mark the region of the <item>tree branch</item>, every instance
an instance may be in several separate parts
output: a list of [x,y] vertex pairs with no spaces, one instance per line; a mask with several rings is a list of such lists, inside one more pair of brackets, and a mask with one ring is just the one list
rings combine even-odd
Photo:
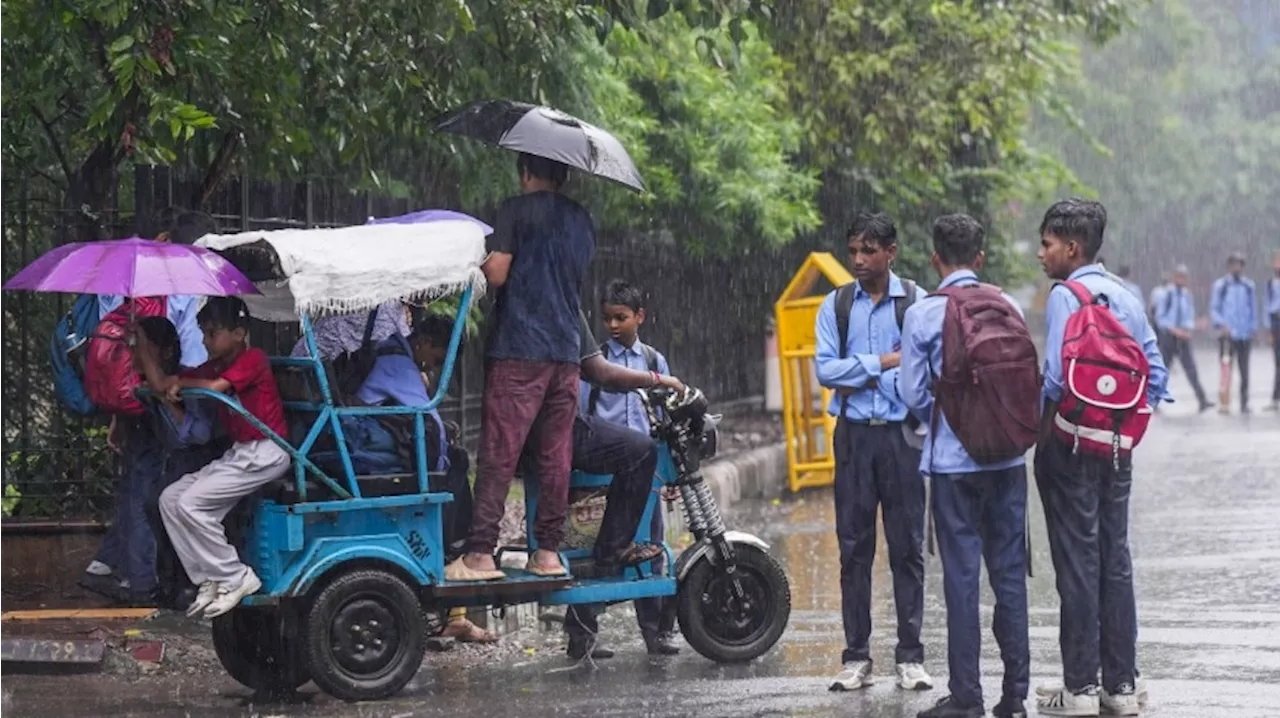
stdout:
[[56,136],[52,125],[44,116],[36,106],[32,103],[31,108],[34,114],[41,124],[43,128],[57,159],[60,164],[69,184],[74,178],[74,171],[71,166],[69,160]]
[[230,130],[223,136],[223,140],[218,152],[208,170],[195,197],[194,209],[200,210],[208,203],[232,168],[241,143],[241,133],[236,130]]

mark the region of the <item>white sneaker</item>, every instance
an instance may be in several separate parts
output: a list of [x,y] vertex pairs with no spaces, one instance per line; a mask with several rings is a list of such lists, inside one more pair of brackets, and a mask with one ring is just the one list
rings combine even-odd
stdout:
[[1074,717],[1092,717],[1100,715],[1100,706],[1097,688],[1093,686],[1089,686],[1078,693],[1072,693],[1064,689],[1060,689],[1047,695],[1037,688],[1037,710],[1040,715]]
[[217,584],[211,581],[205,581],[200,586],[196,598],[186,610],[187,617],[195,617],[200,614],[217,598],[218,590]]
[[[1135,681],[1135,688],[1134,692],[1140,707],[1145,707],[1148,702],[1149,696],[1146,679],[1142,677],[1138,677]],[[1056,683],[1043,684],[1035,688],[1037,697],[1047,697],[1063,690],[1063,686],[1060,682]]]
[[239,605],[242,599],[255,593],[263,587],[261,581],[251,569],[246,569],[245,575],[237,585],[229,584],[219,584],[217,590],[217,598],[205,609],[204,618],[211,619],[229,612]]
[[930,690],[933,686],[933,680],[920,663],[898,663],[896,669],[898,678],[897,683],[899,687],[905,690],[919,691]]
[[872,663],[869,659],[860,661],[852,661],[844,663],[843,670],[834,678],[829,690],[834,691],[852,691],[867,687],[875,683],[871,677]]
[[1109,694],[1105,689],[1099,690],[1099,698],[1100,712],[1105,715],[1128,716],[1137,716],[1140,712],[1140,705],[1138,696],[1133,686],[1122,684],[1115,694]]
[[110,566],[102,562],[95,559],[85,568],[85,573],[96,576],[110,576],[113,572]]

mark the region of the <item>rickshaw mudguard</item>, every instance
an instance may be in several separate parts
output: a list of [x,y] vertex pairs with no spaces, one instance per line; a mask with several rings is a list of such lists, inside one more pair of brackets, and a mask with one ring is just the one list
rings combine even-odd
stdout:
[[442,579],[444,567],[442,505],[453,498],[448,492],[282,505],[266,499],[258,505],[243,553],[265,584],[263,594],[275,598],[304,596],[328,575],[342,571],[344,564],[363,565],[376,564],[390,567],[417,587],[434,584]]
[[[677,581],[683,580],[688,572],[697,562],[705,556],[712,560],[717,558],[713,552],[713,547],[710,541],[704,539],[687,548],[676,560],[673,574]],[[750,545],[767,552],[770,547],[768,543],[753,534],[737,531],[726,531],[724,535],[728,543]]]

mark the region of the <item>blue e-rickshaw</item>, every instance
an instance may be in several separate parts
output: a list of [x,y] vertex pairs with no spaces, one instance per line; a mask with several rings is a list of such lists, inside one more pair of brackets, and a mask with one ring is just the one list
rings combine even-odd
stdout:
[[[553,605],[624,602],[654,596],[676,596],[679,625],[688,643],[701,654],[720,662],[750,661],[768,651],[780,637],[791,613],[788,579],[762,539],[727,530],[698,464],[715,451],[715,429],[699,391],[642,393],[661,449],[657,481],[678,488],[694,543],[674,559],[665,545],[670,572],[663,576],[647,564],[600,577],[582,569],[591,550],[564,550],[560,556],[572,575],[551,579],[508,568],[506,580],[476,583],[446,582],[442,511],[453,495],[432,490],[425,420],[447,391],[473,294],[483,291],[484,233],[471,222],[439,222],[415,225],[371,225],[333,230],[286,230],[206,237],[199,243],[216,250],[256,283],[264,296],[246,298],[256,319],[299,322],[308,356],[271,359],[292,421],[306,427],[291,438],[275,435],[226,394],[189,389],[244,416],[292,455],[292,473],[245,501],[229,521],[228,531],[245,561],[262,578],[263,590],[213,622],[214,649],[234,679],[258,692],[289,692],[312,680],[325,692],[346,700],[380,700],[401,690],[419,670],[428,637],[441,629],[451,607],[496,606],[532,602]],[[327,363],[319,359],[310,308],[367,311],[388,300],[419,301],[461,291],[460,305],[435,395],[426,407],[338,406]],[[356,476],[343,432],[344,417],[411,416],[417,458],[410,474]],[[331,437],[342,472],[327,472],[313,459],[323,435]],[[612,477],[574,473],[573,489],[607,487]],[[635,539],[648,541],[648,520],[659,500],[653,492]],[[536,482],[529,482],[525,499],[529,522],[536,514]],[[528,552],[532,545],[499,549]]]

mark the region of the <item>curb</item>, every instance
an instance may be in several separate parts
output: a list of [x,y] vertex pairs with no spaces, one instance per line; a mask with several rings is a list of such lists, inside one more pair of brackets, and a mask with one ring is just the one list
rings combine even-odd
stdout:
[[782,495],[786,487],[787,467],[786,443],[781,442],[715,459],[702,468],[703,475],[716,501],[721,508],[726,508],[743,499],[775,498]]

